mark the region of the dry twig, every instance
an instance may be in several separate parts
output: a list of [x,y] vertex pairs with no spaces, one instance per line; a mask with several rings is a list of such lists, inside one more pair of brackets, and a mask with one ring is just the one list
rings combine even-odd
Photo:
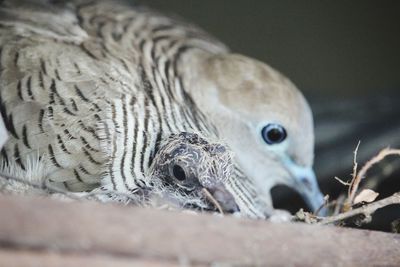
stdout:
[[356,174],[352,180],[349,187],[349,194],[347,202],[347,204],[351,206],[354,202],[354,199],[358,190],[359,185],[361,181],[365,176],[368,170],[373,166],[384,159],[386,157],[390,155],[399,155],[400,157],[400,149],[396,149],[386,148],[382,150],[378,153],[378,154],[365,163],[365,164]]
[[349,218],[353,217],[357,215],[363,215],[368,218],[369,217],[377,210],[384,207],[395,204],[399,205],[400,203],[400,192],[397,192],[391,196],[383,199],[360,207],[337,215],[324,218],[316,224],[321,224],[323,225],[335,223],[340,222]]
[[206,198],[206,199],[210,201],[221,214],[224,215],[223,209],[222,208],[218,202],[209,191],[205,188],[204,189],[203,187],[202,192]]
[[[297,219],[311,223],[328,224],[337,223],[353,217],[357,215],[361,215],[366,216],[363,218],[369,219],[376,210],[394,204],[400,204],[400,191],[391,196],[378,201],[366,204],[358,208],[352,209],[361,180],[365,178],[367,171],[376,164],[383,160],[386,157],[390,155],[400,155],[400,149],[395,149],[387,148],[383,149],[375,156],[365,163],[363,167],[358,172],[357,153],[359,148],[360,142],[359,142],[354,152],[352,179],[350,183],[344,181],[336,177],[334,178],[344,185],[349,186],[347,199],[343,199],[343,197],[325,204],[325,207],[335,205],[335,211],[332,216],[323,218],[314,216],[311,214],[304,214],[300,213],[296,214]],[[342,211],[340,214],[340,206]],[[308,218],[309,216],[313,217]],[[366,220],[361,221],[365,222]]]

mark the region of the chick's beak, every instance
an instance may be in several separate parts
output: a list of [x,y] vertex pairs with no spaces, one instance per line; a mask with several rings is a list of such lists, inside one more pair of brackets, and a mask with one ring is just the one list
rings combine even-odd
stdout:
[[317,210],[319,216],[326,216],[327,210],[323,207],[324,203],[324,197],[319,188],[315,173],[312,168],[301,167],[290,160],[285,164],[291,175],[294,180],[294,188],[302,197],[311,210],[314,214]]

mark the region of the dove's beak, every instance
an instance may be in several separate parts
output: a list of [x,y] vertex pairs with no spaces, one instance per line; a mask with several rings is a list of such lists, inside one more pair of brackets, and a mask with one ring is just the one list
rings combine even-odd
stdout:
[[326,208],[323,207],[324,203],[324,197],[319,188],[315,173],[311,168],[307,168],[299,166],[292,161],[286,162],[286,166],[292,176],[294,180],[294,189],[300,194],[311,210],[313,212],[319,211],[317,215],[321,216],[325,216],[327,212]]

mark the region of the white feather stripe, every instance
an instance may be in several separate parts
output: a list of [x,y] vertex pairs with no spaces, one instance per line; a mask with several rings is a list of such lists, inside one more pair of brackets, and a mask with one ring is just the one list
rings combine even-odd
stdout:
[[134,99],[131,97],[124,97],[123,101],[125,106],[124,111],[125,118],[124,119],[126,125],[124,130],[125,132],[124,136],[125,140],[124,145],[125,149],[124,153],[123,166],[121,166],[121,170],[125,178],[125,182],[130,190],[137,187],[135,183],[136,176],[132,172],[133,166],[132,158],[133,154],[132,149],[129,149],[134,147],[134,143],[136,138],[134,128],[139,125],[136,125],[137,121],[134,117],[133,110]]

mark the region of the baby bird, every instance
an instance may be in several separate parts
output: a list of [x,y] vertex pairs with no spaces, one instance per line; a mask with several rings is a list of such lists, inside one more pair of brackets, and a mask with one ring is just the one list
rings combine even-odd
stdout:
[[[148,177],[152,181],[154,188],[153,190],[162,194],[165,200],[172,202],[181,207],[186,207],[208,209],[217,209],[221,212],[237,212],[238,208],[233,197],[226,189],[224,185],[233,173],[233,164],[231,154],[224,145],[217,143],[211,143],[206,140],[195,133],[184,132],[177,134],[173,134],[166,140],[157,153],[150,168]],[[210,207],[210,204],[215,207]]]

